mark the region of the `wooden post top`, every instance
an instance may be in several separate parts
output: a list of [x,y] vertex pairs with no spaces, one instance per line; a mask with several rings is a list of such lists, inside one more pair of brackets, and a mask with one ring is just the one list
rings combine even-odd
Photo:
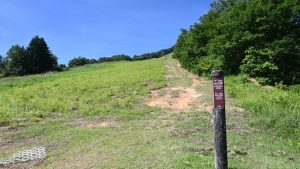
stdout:
[[224,72],[221,70],[213,70],[211,73],[211,77],[223,77],[224,76]]

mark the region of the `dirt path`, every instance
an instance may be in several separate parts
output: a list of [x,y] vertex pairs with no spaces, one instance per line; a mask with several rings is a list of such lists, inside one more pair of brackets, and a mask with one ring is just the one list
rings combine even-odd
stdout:
[[210,82],[202,78],[200,78],[184,70],[178,62],[173,60],[167,62],[165,66],[166,66],[166,73],[165,78],[166,76],[167,83],[166,87],[156,90],[151,91],[149,97],[146,101],[147,106],[156,107],[171,109],[169,110],[173,111],[185,112],[192,111],[211,111],[212,107],[210,88]]

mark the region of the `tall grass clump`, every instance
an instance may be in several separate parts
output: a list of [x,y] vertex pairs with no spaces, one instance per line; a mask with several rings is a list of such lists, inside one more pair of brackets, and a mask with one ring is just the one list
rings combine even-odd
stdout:
[[296,141],[298,138],[300,133],[299,130],[299,124],[300,118],[299,114],[300,106],[300,85],[298,85],[284,89],[274,87],[266,86],[262,86],[251,83],[248,82],[246,77],[240,76],[232,77],[226,77],[226,92],[231,96],[237,98],[237,104],[242,107],[247,111],[251,113],[252,125],[259,126],[270,131],[274,133],[278,136],[283,138],[284,137],[292,141]]

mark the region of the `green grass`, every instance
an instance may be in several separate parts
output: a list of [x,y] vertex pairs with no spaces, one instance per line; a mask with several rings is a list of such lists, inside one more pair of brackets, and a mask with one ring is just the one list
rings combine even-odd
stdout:
[[280,137],[285,138],[291,141],[295,144],[300,151],[300,145],[299,141],[300,133],[300,91],[300,86],[294,86],[286,90],[268,86],[260,86],[250,83],[242,76],[236,77],[226,77],[226,89],[228,94],[233,97],[237,99],[237,104],[245,109],[250,112],[252,117],[250,122],[253,127],[258,126],[264,129],[268,130],[273,133]]
[[134,62],[125,62],[91,65],[85,67],[77,68],[61,73],[51,73],[43,75],[5,79],[0,80],[0,124],[5,124],[7,125],[15,123],[21,124],[21,123],[38,121],[44,118],[56,116],[82,115],[86,116],[97,115],[113,115],[119,118],[133,118],[142,114],[142,112],[133,109],[136,101],[142,96],[149,92],[150,89],[161,87],[164,83],[163,75],[164,71],[163,65],[163,60],[150,60],[152,61]]
[[[166,84],[172,84],[176,86],[187,86],[188,84],[173,78],[164,79],[164,75],[169,72],[164,68],[164,64],[169,65],[171,59],[156,59],[140,62],[120,62],[87,66],[73,69],[66,72],[7,79],[0,80],[0,110],[1,114],[0,139],[0,159],[6,157],[20,150],[24,150],[36,146],[45,146],[47,150],[47,157],[40,163],[26,163],[27,168],[163,168],[214,168],[213,145],[213,135],[210,112],[171,112],[167,109],[152,108],[145,106],[143,102],[150,90],[162,87]],[[246,105],[256,95],[259,102],[266,102],[263,98],[267,97],[265,90],[277,91],[277,95],[282,95],[287,92],[299,92],[297,86],[287,91],[256,86],[251,84],[243,83],[239,77],[227,77],[226,82],[227,93],[237,98],[235,99],[228,97],[227,122],[229,158],[229,168],[234,169],[246,168],[271,169],[283,168],[294,169],[299,168],[299,150],[295,148],[296,138],[291,139],[277,136],[282,132],[275,134],[276,130],[256,122],[264,120],[265,116],[251,111]],[[198,102],[211,100],[211,83],[208,81],[196,87],[202,95]],[[113,121],[115,125],[104,127],[89,128],[85,123]],[[250,111],[238,111],[232,108],[237,104]],[[293,111],[287,106],[284,111]],[[235,91],[242,96],[234,95]],[[295,104],[286,102],[290,106]],[[176,91],[172,94],[176,97]],[[253,100],[252,104],[257,104]]]

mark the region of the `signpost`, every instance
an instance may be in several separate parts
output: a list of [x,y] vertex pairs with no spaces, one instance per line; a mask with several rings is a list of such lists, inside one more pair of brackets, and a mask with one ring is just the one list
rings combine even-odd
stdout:
[[214,137],[214,143],[215,165],[215,169],[227,169],[228,167],[227,151],[226,130],[226,124],[225,107],[225,103],[224,82],[224,75],[223,71],[218,70],[214,70],[211,75],[212,77],[213,82],[214,98],[213,121]]

